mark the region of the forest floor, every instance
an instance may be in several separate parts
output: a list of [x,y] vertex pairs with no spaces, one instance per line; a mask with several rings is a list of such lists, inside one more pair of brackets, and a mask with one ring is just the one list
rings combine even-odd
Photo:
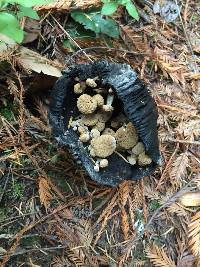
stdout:
[[[200,266],[200,114],[200,31],[200,6],[198,1],[181,1],[181,13],[173,23],[167,23],[147,5],[137,5],[140,17],[139,22],[134,21],[120,8],[114,18],[120,27],[120,39],[96,37],[90,33],[74,34],[78,27],[69,16],[70,7],[55,7],[50,10],[46,6],[40,9],[40,21],[25,19],[24,28],[27,33],[26,41],[19,46],[9,47],[2,52],[0,48],[0,176],[0,266],[23,266],[42,267],[51,266],[55,267],[68,266],[115,266],[196,267]],[[94,60],[105,59],[109,61],[130,64],[147,86],[155,100],[158,108],[158,131],[163,164],[150,176],[136,182],[126,181],[114,188],[99,185],[92,181],[82,169],[78,167],[66,148],[59,147],[52,136],[48,120],[49,93],[61,71],[73,64],[89,62],[88,58]],[[95,7],[100,1],[81,1],[81,8],[88,10],[89,2]],[[85,53],[79,51],[81,46]]]

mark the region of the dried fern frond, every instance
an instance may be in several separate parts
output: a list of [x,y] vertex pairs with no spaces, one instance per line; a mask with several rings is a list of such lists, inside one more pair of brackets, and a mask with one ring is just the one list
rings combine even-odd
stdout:
[[49,183],[46,178],[42,177],[39,177],[39,195],[41,204],[45,206],[46,210],[47,209],[49,205],[51,200],[53,199],[53,195],[51,191],[51,187]]
[[176,267],[176,265],[174,261],[168,256],[167,255],[163,249],[164,248],[159,248],[158,246],[154,245],[151,247],[147,248],[146,253],[147,251],[147,256],[155,267]]
[[71,262],[77,267],[83,267],[87,266],[83,260],[76,254],[74,250],[70,248],[66,248],[67,254],[68,259],[69,257],[70,262]]
[[180,187],[182,186],[183,180],[185,177],[187,173],[187,169],[189,160],[187,153],[184,153],[180,154],[172,165],[172,168],[170,174],[171,177],[174,181],[177,186]]
[[177,214],[179,216],[187,216],[187,213],[184,209],[184,208],[179,205],[175,203],[174,203],[168,207],[167,210],[171,213],[173,214]]
[[197,214],[193,216],[191,221],[189,225],[188,226],[188,233],[189,241],[188,243],[192,253],[195,256],[200,256],[200,212],[197,212]]

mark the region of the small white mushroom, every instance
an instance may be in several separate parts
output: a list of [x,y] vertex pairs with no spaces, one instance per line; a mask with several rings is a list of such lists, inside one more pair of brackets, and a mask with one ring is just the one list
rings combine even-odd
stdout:
[[94,167],[94,171],[99,172],[100,167],[99,169],[99,163],[96,163]]
[[138,159],[138,165],[143,166],[150,165],[152,163],[152,159],[147,155],[146,155],[144,151],[143,153],[139,154]]
[[99,163],[101,169],[102,168],[106,168],[108,165],[108,160],[106,159],[101,159]]
[[93,96],[93,100],[94,98],[97,102],[97,106],[99,107],[102,107],[104,104],[104,98],[99,94],[97,94]]
[[97,83],[94,81],[98,79],[96,78],[92,78],[94,79],[88,78],[86,81],[86,85],[93,88],[97,87]]
[[89,133],[82,133],[79,138],[80,141],[84,143],[88,142],[90,140],[90,136]]
[[109,93],[107,96],[106,103],[107,104],[103,105],[103,110],[106,112],[114,111],[112,110],[114,109],[112,105],[114,98],[114,94],[113,93]]
[[136,156],[133,154],[127,157],[128,162],[132,165],[135,165],[137,161]]
[[85,82],[80,82],[74,85],[74,92],[75,94],[79,94],[83,93],[86,88],[86,86]]
[[145,150],[144,144],[142,142],[138,142],[132,149],[132,153],[138,156],[140,154],[144,152]]
[[91,135],[92,140],[93,139],[99,137],[100,135],[100,131],[99,131],[96,129],[92,129],[90,133]]

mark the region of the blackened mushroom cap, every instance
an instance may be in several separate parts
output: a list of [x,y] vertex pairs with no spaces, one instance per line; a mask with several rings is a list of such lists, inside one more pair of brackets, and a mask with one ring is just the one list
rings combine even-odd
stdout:
[[[66,71],[63,76],[59,78],[54,87],[52,92],[49,116],[49,121],[56,139],[61,144],[67,146],[74,156],[77,161],[81,163],[92,179],[101,184],[115,186],[124,180],[137,180],[149,175],[153,172],[158,164],[160,164],[160,156],[157,129],[157,109],[154,101],[144,84],[139,80],[136,74],[129,65],[125,64],[110,63],[106,61],[101,61],[90,64],[82,64],[74,66],[72,69]],[[136,165],[133,166],[126,162],[114,153],[109,158],[109,166],[97,172],[94,171],[94,167],[89,152],[79,140],[78,134],[71,128],[67,128],[68,122],[72,115],[77,116],[78,114],[76,106],[77,97],[74,93],[72,89],[74,85],[74,77],[79,77],[80,80],[85,80],[89,77],[93,78],[98,76],[102,83],[102,87],[107,86],[112,87],[115,94],[121,101],[123,106],[124,112],[130,122],[132,122],[136,129],[140,140],[144,144],[146,152],[152,160],[151,164],[144,167]]]

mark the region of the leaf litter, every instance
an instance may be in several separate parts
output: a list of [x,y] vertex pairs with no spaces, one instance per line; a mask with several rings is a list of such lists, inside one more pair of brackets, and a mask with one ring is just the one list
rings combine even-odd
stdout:
[[[14,240],[1,238],[1,266],[17,266],[21,264],[36,266],[79,266],[180,266],[200,266],[199,244],[200,240],[199,217],[199,205],[187,206],[180,200],[190,192],[194,194],[196,203],[199,203],[200,166],[199,97],[199,63],[198,34],[194,31],[195,38],[190,38],[192,29],[196,27],[196,20],[191,17],[198,3],[183,0],[180,16],[184,21],[177,17],[174,23],[166,23],[146,7],[145,12],[149,12],[152,19],[150,24],[128,23],[119,13],[116,17],[122,40],[119,42],[112,39],[112,49],[106,48],[105,41],[84,40],[74,37],[75,42],[94,60],[103,59],[130,64],[144,80],[156,101],[159,113],[158,125],[163,164],[154,174],[138,182],[124,182],[117,188],[109,188],[98,185],[91,181],[83,171],[77,167],[73,159],[66,149],[56,145],[52,139],[47,117],[49,100],[47,90],[39,87],[32,97],[32,104],[26,102],[28,91],[34,79],[46,75],[59,77],[63,69],[69,66],[69,62],[79,63],[88,62],[88,58],[82,53],[62,50],[62,41],[68,37],[47,13],[50,8],[53,13],[73,10],[72,1],[56,1],[51,5],[38,8],[44,15],[40,35],[33,42],[38,42],[36,47],[6,47],[1,54],[1,65],[6,59],[11,66],[1,76],[1,87],[7,89],[2,94],[0,110],[0,162],[5,163],[8,168],[2,168],[2,176],[0,182],[1,207],[0,212],[0,226],[2,234],[15,236]],[[88,10],[91,6],[99,7],[101,1],[76,1],[77,10]],[[26,192],[21,199],[14,199],[13,181],[24,186]],[[9,113],[8,103],[12,103],[15,120]],[[60,16],[59,23],[67,29],[67,22]],[[39,241],[32,238],[39,235]],[[192,43],[192,51],[188,43]],[[8,182],[4,187],[6,178]],[[15,187],[16,192],[20,187]],[[27,238],[28,244],[24,243]]]

